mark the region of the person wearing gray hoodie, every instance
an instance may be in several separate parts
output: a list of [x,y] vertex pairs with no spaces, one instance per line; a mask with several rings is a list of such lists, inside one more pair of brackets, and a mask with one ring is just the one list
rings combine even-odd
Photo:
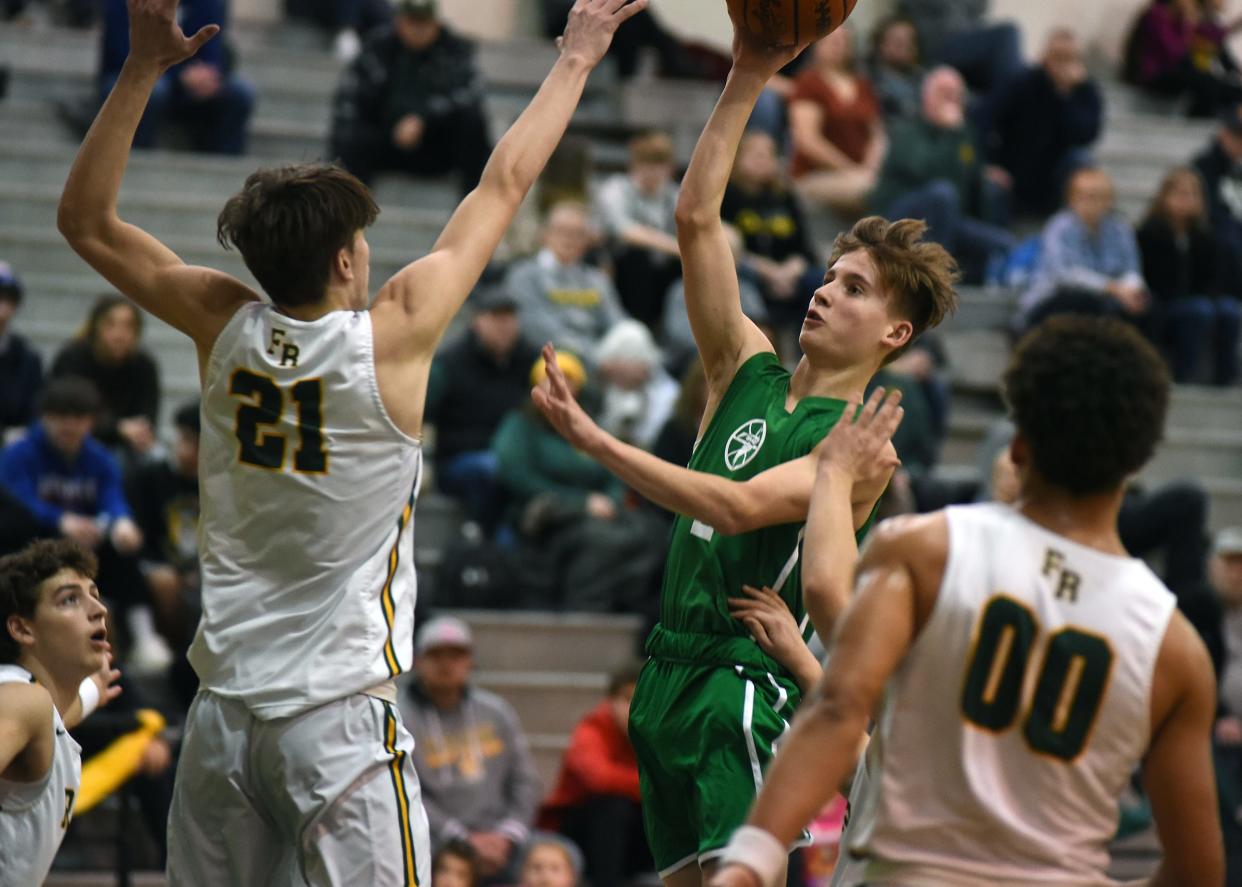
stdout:
[[415,678],[407,684],[399,700],[403,721],[415,738],[414,762],[429,823],[433,850],[453,839],[467,841],[474,848],[484,883],[506,874],[520,857],[542,795],[542,785],[516,713],[508,703],[495,694],[471,685],[473,639],[468,625],[452,616],[432,619],[422,626],[415,640]]

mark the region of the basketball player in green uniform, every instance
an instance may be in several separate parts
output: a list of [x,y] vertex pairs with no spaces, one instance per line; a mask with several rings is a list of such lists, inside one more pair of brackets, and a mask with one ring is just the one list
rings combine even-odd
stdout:
[[[799,339],[805,356],[792,375],[782,367],[765,335],[742,312],[734,263],[719,212],[736,151],[757,97],[770,77],[796,54],[789,49],[769,50],[735,36],[733,68],[682,184],[677,219],[689,317],[708,378],[709,399],[689,469],[673,466],[606,435],[585,417],[551,366],[549,388],[534,391],[535,402],[561,433],[645,496],[677,513],[663,587],[660,622],[647,641],[651,660],[642,673],[631,708],[630,733],[639,761],[647,833],[658,868],[668,887],[698,885],[703,868],[719,855],[761,786],[763,771],[801,696],[792,671],[757,645],[729,608],[745,586],[771,588],[782,597],[804,632],[811,625],[825,638],[845,602],[800,584],[799,545],[816,474],[816,449],[851,404],[856,407],[873,375],[953,309],[955,263],[940,246],[922,241],[923,223],[866,218],[838,239],[821,288],[814,293]],[[857,462],[850,499],[857,532],[863,532],[897,461],[885,437],[882,452]],[[886,426],[897,406],[874,400],[860,436]],[[844,434],[847,451],[857,443]]]

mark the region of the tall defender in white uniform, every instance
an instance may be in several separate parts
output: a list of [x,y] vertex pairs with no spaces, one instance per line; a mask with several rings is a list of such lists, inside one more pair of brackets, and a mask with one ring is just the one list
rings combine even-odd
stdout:
[[108,686],[118,675],[110,669],[104,608],[93,580],[97,564],[93,556],[69,541],[42,541],[0,560],[0,887],[29,887],[43,883],[71,819],[81,779],[81,749],[67,731],[83,718],[82,685],[90,707],[120,691]]
[[[839,627],[824,679],[775,761],[746,827],[736,834],[714,887],[754,887],[778,868],[787,843],[834,792],[855,763],[859,738],[875,712],[867,778],[847,833],[853,864],[844,884],[889,887],[1059,885],[1108,886],[1108,845],[1118,823],[1118,796],[1140,763],[1165,855],[1151,886],[1218,887],[1223,881],[1223,857],[1211,759],[1215,690],[1208,652],[1159,580],[1122,548],[1115,525],[1126,479],[1146,463],[1162,433],[1169,390],[1162,358],[1123,321],[1062,317],[1045,323],[1020,344],[1005,378],[1006,395],[1019,431],[1010,450],[1021,480],[1017,505],[988,504],[891,521],[880,528],[859,562],[856,594]],[[831,484],[818,488],[812,508],[827,526],[849,508],[829,498]],[[833,543],[831,536],[808,534],[807,547]],[[846,567],[832,581],[850,584]]]
[[645,6],[647,0],[576,0],[555,65],[531,104],[498,144],[477,188],[463,200],[429,254],[402,269],[369,299],[369,249],[363,233],[379,212],[364,185],[338,167],[309,165],[257,171],[225,206],[217,223],[221,242],[236,247],[271,302],[228,274],[187,265],[153,236],[119,219],[116,204],[132,138],[156,80],[172,65],[189,57],[218,30],[213,25],[187,38],[176,23],[176,0],[129,0],[130,57],[72,166],[59,209],[58,225],[72,247],[120,291],[194,340],[203,386],[202,498],[203,620],[189,655],[203,686],[190,712],[169,823],[169,880],[172,885],[413,885],[429,883],[428,840],[406,733],[395,710],[391,679],[411,665],[414,592],[412,516],[422,462],[418,443],[429,369],[435,349],[567,126],[591,70],[603,57],[618,26]]

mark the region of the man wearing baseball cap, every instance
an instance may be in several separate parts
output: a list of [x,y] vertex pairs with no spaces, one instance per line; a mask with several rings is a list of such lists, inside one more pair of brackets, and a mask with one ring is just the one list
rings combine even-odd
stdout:
[[370,35],[344,74],[334,100],[331,152],[351,172],[368,184],[376,173],[388,170],[432,177],[456,174],[464,194],[476,185],[491,151],[483,105],[484,84],[474,59],[474,45],[445,26],[438,18],[438,0],[397,0],[392,25]]
[[42,384],[42,366],[40,357],[24,338],[11,330],[11,324],[23,300],[24,290],[20,278],[7,262],[0,261],[0,443],[13,432],[24,428],[36,418],[36,401]]
[[441,616],[424,623],[415,637],[415,677],[400,696],[403,720],[415,737],[414,761],[429,822],[433,852],[449,840],[466,840],[474,847],[484,882],[502,880],[511,873],[527,839],[543,789],[517,716],[509,704],[494,694],[470,684],[474,645],[470,627],[457,617]]

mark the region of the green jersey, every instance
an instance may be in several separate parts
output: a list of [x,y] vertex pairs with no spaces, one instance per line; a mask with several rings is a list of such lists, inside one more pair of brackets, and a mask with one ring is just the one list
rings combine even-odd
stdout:
[[[804,522],[773,526],[730,537],[686,516],[676,517],[662,586],[661,625],[664,631],[731,637],[749,637],[745,627],[729,614],[728,598],[742,595],[742,585],[777,589],[805,630],[806,626],[800,579],[799,552]],[[762,472],[810,453],[834,426],[848,405],[843,400],[815,397],[803,398],[790,413],[786,409],[791,376],[774,354],[764,352],[749,359],[738,370],[689,461],[689,468],[742,482]]]

